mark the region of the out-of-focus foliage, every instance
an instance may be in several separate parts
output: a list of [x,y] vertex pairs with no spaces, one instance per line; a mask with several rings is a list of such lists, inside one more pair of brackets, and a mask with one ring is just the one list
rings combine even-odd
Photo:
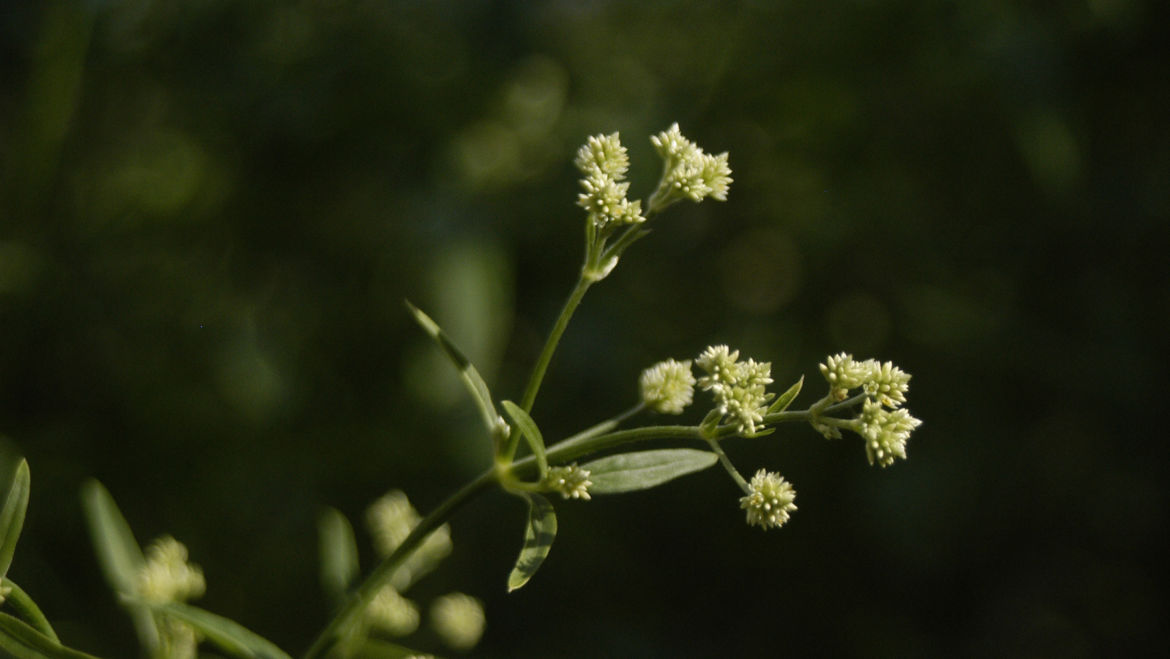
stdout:
[[779,535],[745,527],[733,486],[713,472],[637,496],[558,504],[563,528],[538,582],[507,596],[502,575],[514,557],[524,506],[502,495],[475,503],[454,520],[455,554],[415,587],[432,595],[459,589],[484,601],[488,626],[478,652],[492,656],[763,656],[1130,655],[1145,646],[1165,617],[1166,446],[1152,423],[1170,302],[1161,263],[1170,198],[1170,140],[1164,3],[1129,0],[1067,2],[481,2],[53,0],[5,4],[0,24],[0,430],[17,443],[38,475],[13,576],[37,599],[69,645],[109,656],[130,656],[134,634],[104,586],[86,537],[76,493],[85,476],[101,478],[140,534],[181,536],[208,579],[203,605],[298,651],[327,619],[327,598],[316,588],[315,518],[324,503],[353,516],[388,488],[403,488],[425,510],[487,463],[477,414],[445,362],[400,304],[408,296],[433,313],[503,398],[515,396],[580,262],[582,221],[571,158],[585,136],[619,130],[631,153],[631,196],[648,194],[658,175],[648,137],[674,123],[712,152],[728,150],[735,180],[726,204],[680,205],[591,292],[570,328],[533,413],[550,442],[636,402],[641,369],[724,341],[771,361],[777,382],[792,382],[837,350],[892,359],[912,373],[918,429],[905,464],[870,470],[860,446],[793,428],[737,447],[745,470],[779,465],[801,493],[800,509]]

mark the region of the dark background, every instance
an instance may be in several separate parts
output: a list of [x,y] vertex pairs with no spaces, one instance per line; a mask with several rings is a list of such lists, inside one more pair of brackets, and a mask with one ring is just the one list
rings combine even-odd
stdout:
[[[488,448],[458,381],[400,304],[407,297],[430,311],[477,362],[499,398],[515,398],[580,263],[582,219],[571,156],[588,135],[619,130],[631,153],[632,196],[648,196],[661,167],[646,138],[674,123],[709,152],[729,151],[735,180],[727,202],[674,207],[587,298],[566,336],[533,414],[552,441],[631,405],[640,369],[667,357],[688,358],[716,342],[772,362],[778,390],[806,374],[805,406],[824,392],[815,364],[836,350],[891,360],[913,374],[909,409],[925,422],[909,444],[910,459],[886,470],[868,467],[857,437],[829,443],[805,426],[727,445],[741,471],[776,468],[797,486],[799,511],[782,531],[745,526],[733,483],[715,469],[646,493],[558,504],[561,532],[546,565],[526,588],[508,596],[503,585],[522,538],[523,504],[497,492],[474,502],[453,521],[454,554],[410,593],[421,602],[458,588],[486,601],[488,624],[477,657],[683,656],[1135,656],[1165,643],[1166,436],[1160,399],[1170,307],[1163,230],[1170,208],[1166,4],[1136,0],[1052,2],[461,2],[93,1],[4,3],[0,27],[0,429],[32,465],[33,499],[11,574],[39,602],[68,644],[109,657],[134,655],[133,629],[102,581],[79,510],[78,486],[92,475],[110,488],[142,542],[169,532],[187,544],[209,580],[201,603],[300,653],[329,616],[316,576],[315,514],[332,504],[358,522],[366,504],[392,487],[404,488],[424,512],[487,465]],[[424,633],[415,645],[440,650]]]

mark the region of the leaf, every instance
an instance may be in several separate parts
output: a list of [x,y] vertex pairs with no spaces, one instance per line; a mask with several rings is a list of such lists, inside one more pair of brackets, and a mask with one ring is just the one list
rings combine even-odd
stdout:
[[517,425],[532,450],[539,467],[541,478],[545,476],[548,470],[544,441],[537,425],[527,412],[508,399],[501,402],[505,410]]
[[715,431],[724,415],[717,409],[711,409],[701,422],[699,427],[700,433],[704,438],[713,439],[715,436]]
[[803,374],[800,379],[781,395],[768,409],[767,414],[771,414],[785,411],[795,399],[802,389],[804,377]]
[[289,655],[274,644],[232,620],[190,605],[172,602],[160,604],[146,604],[154,611],[171,617],[192,627],[209,641],[235,656],[247,659],[291,659]]
[[525,540],[518,559],[508,579],[508,591],[512,592],[526,584],[536,572],[548,554],[557,532],[557,520],[551,503],[544,497],[538,494],[528,493],[524,495],[529,505],[529,513],[525,531]]
[[11,564],[17,543],[21,533],[27,509],[30,489],[30,471],[26,460],[21,459],[14,473],[11,484],[0,513],[0,580],[6,575]]
[[364,659],[408,659],[411,657],[417,657],[428,656],[423,653],[403,646],[398,644],[376,639],[368,639],[361,647],[360,652],[355,655]]
[[431,336],[454,364],[479,409],[489,435],[496,437],[507,433],[500,428],[500,417],[492,401],[491,393],[483,379],[467,357],[454,345],[440,327],[426,314],[406,300],[406,305],[419,325]]
[[2,584],[10,590],[3,603],[20,619],[30,625],[35,630],[55,642],[60,642],[50,623],[36,604],[26,592],[10,579],[5,578]]
[[[145,558],[128,524],[108,490],[98,480],[90,479],[82,485],[82,503],[99,562],[107,581],[117,594],[128,594],[136,591],[136,576],[145,563]],[[127,609],[133,621],[141,644],[150,654],[158,645],[158,632],[153,618],[147,610],[139,606],[127,604]]]
[[662,449],[618,454],[584,464],[582,468],[590,472],[590,493],[609,494],[648,489],[685,475],[705,469],[716,463],[718,458],[713,452],[691,449]]
[[5,613],[0,613],[0,655],[13,657],[17,659],[97,659],[91,655],[66,647],[46,636],[22,621]]
[[359,573],[359,558],[353,529],[347,518],[339,511],[333,508],[326,508],[318,517],[318,531],[320,562],[320,578],[323,590],[336,602],[340,602],[351,584]]

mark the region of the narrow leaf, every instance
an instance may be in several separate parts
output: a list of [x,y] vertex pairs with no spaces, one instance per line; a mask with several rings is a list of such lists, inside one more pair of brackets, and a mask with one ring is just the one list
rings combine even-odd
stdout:
[[2,581],[4,586],[10,589],[3,603],[20,619],[28,624],[38,632],[52,640],[59,643],[59,639],[48,620],[38,606],[26,592],[10,579],[6,578]]
[[545,476],[548,470],[544,441],[537,425],[527,412],[508,399],[501,402],[505,410],[517,425],[532,450],[539,467],[541,478]]
[[291,659],[288,654],[271,642],[229,619],[190,605],[173,602],[169,603],[149,605],[154,611],[171,617],[192,627],[208,640],[234,656],[249,659]]
[[358,552],[352,526],[342,512],[332,508],[326,508],[318,517],[318,531],[320,562],[320,578],[322,587],[328,596],[336,602],[340,601],[359,572]]
[[428,315],[407,301],[406,305],[419,325],[431,336],[454,364],[478,408],[482,417],[489,435],[495,437],[501,434],[500,417],[494,406],[490,392],[484,380],[469,360],[450,340],[440,327]]
[[0,511],[0,580],[6,575],[11,564],[15,550],[24,522],[29,497],[30,485],[30,474],[27,461],[22,458],[13,475],[12,482]]
[[715,431],[724,415],[717,409],[712,409],[704,418],[700,424],[700,434],[704,437],[710,439],[715,437]]
[[583,469],[589,470],[592,483],[589,493],[620,493],[651,488],[682,476],[705,469],[716,463],[717,457],[713,452],[690,449],[662,449],[619,454],[607,457],[582,465]]
[[408,659],[411,657],[417,657],[428,656],[425,654],[398,644],[376,639],[370,639],[361,645],[361,649],[357,656],[359,656],[363,659]]
[[[108,490],[97,480],[90,479],[82,485],[82,503],[100,566],[110,586],[117,594],[130,594],[136,591],[136,576],[145,563],[144,555],[128,524]],[[152,616],[143,607],[128,604],[127,609],[134,623],[140,642],[149,653],[158,646],[158,632]]]
[[525,541],[517,561],[508,579],[508,592],[513,591],[525,585],[537,571],[549,552],[557,531],[557,522],[554,509],[546,498],[538,494],[529,493],[524,495],[529,505],[529,512],[525,532]]
[[767,412],[769,414],[785,411],[795,399],[802,389],[804,377],[803,374],[800,379],[781,395],[769,408]]
[[18,659],[97,659],[91,655],[64,646],[39,632],[24,622],[6,613],[0,613],[0,656],[11,657]]

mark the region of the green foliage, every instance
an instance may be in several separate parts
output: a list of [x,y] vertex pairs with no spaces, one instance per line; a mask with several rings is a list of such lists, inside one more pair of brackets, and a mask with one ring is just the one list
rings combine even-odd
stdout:
[[508,578],[507,587],[509,592],[523,587],[533,576],[547,557],[557,533],[557,519],[551,503],[540,494],[525,494],[528,505],[528,515],[525,527],[524,542],[516,563]]
[[589,471],[592,481],[591,492],[599,494],[614,494],[649,489],[686,475],[705,469],[717,463],[717,457],[713,452],[690,449],[662,449],[618,454],[587,463],[582,467]]

